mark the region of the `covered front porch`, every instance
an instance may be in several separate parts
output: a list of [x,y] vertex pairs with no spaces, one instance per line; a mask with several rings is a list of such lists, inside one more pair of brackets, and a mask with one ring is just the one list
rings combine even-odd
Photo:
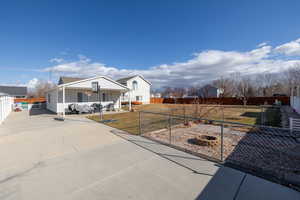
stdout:
[[60,85],[52,90],[48,91],[47,97],[47,109],[64,116],[67,113],[72,113],[73,108],[79,112],[76,113],[89,113],[97,111],[99,112],[99,105],[102,109],[100,110],[104,112],[109,111],[115,111],[117,112],[121,110],[121,98],[124,93],[128,92],[128,88],[118,84],[112,84],[112,81],[103,77],[101,77],[96,79],[100,86],[99,92],[93,92],[91,81],[93,80],[80,81],[72,83]]

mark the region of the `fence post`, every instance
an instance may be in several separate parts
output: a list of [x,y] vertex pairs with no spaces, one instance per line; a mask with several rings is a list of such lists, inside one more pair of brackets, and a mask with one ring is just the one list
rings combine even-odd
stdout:
[[184,123],[186,124],[187,123],[186,120],[186,108],[187,107],[183,106],[184,110]]
[[143,134],[142,133],[142,127],[141,122],[142,124],[141,119],[142,121],[141,116],[141,111],[139,111],[139,135]]
[[224,131],[223,133],[224,129],[223,131],[224,127],[224,125],[222,121],[221,126],[221,162],[225,161],[224,160],[223,155],[223,137]]
[[261,125],[264,125],[264,108],[265,107],[261,106]]
[[292,135],[293,131],[293,118],[290,117],[289,120],[289,126],[290,132]]
[[169,113],[169,120],[168,118],[169,128],[169,144],[171,144],[171,122],[172,124],[171,120],[171,116]]

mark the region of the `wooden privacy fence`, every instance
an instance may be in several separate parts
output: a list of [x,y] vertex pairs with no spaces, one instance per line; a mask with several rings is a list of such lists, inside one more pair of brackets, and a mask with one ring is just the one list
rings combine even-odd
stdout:
[[164,102],[164,98],[151,98],[150,101],[150,103],[155,104],[162,104]]
[[27,103],[29,104],[38,103],[36,102],[41,103],[46,102],[46,98],[42,97],[38,98],[16,98],[14,99],[14,103]]
[[[165,104],[192,104],[196,103],[203,104],[211,104],[232,105],[244,105],[244,101],[240,98],[230,97],[225,97],[223,98],[196,98],[198,99],[192,98],[151,98],[151,103],[156,104],[164,103]],[[270,105],[275,104],[276,100],[281,102],[282,105],[290,105],[290,97],[251,97],[247,99],[247,105],[262,105],[266,104]]]

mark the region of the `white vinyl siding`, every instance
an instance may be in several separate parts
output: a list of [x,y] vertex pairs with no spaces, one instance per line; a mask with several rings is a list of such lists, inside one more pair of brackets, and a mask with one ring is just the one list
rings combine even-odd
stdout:
[[[65,88],[65,108],[68,108],[68,105],[74,103],[90,105],[94,103],[99,103],[99,96],[101,99],[101,104],[105,106],[105,105],[113,103],[115,108],[116,109],[120,108],[121,94],[127,91],[128,89],[122,85],[107,78],[103,77],[99,77],[97,78],[93,78],[84,80],[74,84],[68,83],[69,84],[64,84]],[[47,95],[46,94],[47,100],[47,109],[57,113],[63,112],[62,85],[61,87],[49,91]],[[91,92],[92,86],[92,82],[94,82],[97,81],[100,87],[100,94]],[[78,102],[78,100],[81,101],[83,102]],[[80,93],[80,95],[77,94]]]
[[6,119],[11,112],[12,111],[12,107],[14,102],[14,98],[13,97],[5,96],[0,96],[0,124]]
[[[130,92],[131,101],[138,101],[143,103],[144,104],[149,104],[150,102],[150,87],[151,85],[139,76],[137,76],[127,81],[127,85],[129,86]],[[129,92],[125,93],[122,99],[122,101],[129,101]],[[137,83],[136,86],[138,87],[134,88],[133,87],[135,82]]]

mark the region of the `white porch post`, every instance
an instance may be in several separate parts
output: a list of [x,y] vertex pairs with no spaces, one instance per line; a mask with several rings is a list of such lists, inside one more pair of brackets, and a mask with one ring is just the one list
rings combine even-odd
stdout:
[[121,90],[120,92],[119,103],[119,110],[121,110],[122,106],[121,102],[122,94],[123,94]]
[[65,118],[65,86],[63,86],[63,101],[62,99],[63,103],[63,118]]
[[[59,114],[59,88],[57,88],[56,91],[56,112],[58,116]],[[50,101],[51,101],[51,100],[50,99]]]
[[129,104],[129,111],[131,111],[131,92],[130,89],[128,93],[129,95],[129,102],[128,100]]

